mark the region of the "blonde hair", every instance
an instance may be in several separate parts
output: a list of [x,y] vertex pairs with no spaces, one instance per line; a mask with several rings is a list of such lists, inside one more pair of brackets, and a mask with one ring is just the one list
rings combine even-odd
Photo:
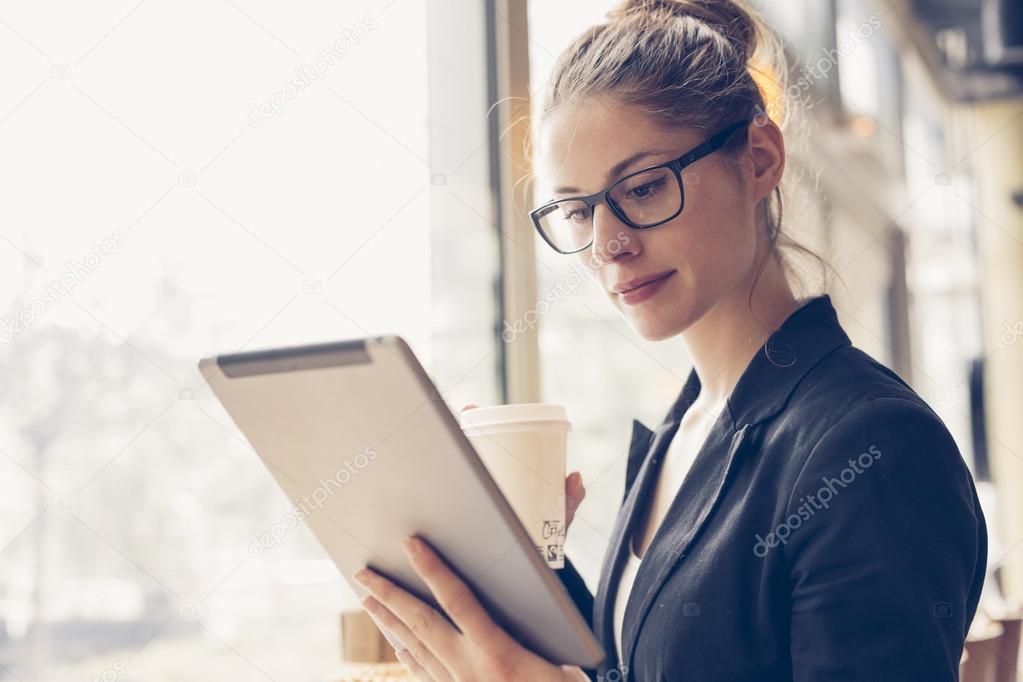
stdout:
[[[788,66],[781,39],[744,0],[624,0],[606,14],[606,21],[585,30],[560,54],[554,65],[541,108],[541,120],[559,105],[603,94],[645,113],[656,124],[663,128],[691,127],[715,132],[736,121],[770,119],[784,132],[793,127],[796,102],[786,102]],[[785,246],[813,258],[826,270],[831,267],[820,255],[790,238],[782,229],[784,191],[781,184],[763,201],[769,256],[777,257],[788,275],[794,270],[779,250]],[[727,156],[736,156],[745,147],[749,137],[736,134],[721,151]]]

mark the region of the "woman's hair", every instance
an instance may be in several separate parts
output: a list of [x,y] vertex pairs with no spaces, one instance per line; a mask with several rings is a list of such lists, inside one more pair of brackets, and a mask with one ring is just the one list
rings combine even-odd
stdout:
[[[541,119],[558,106],[593,96],[607,96],[644,113],[657,125],[664,128],[691,127],[714,132],[742,119],[762,123],[768,117],[784,131],[793,128],[795,102],[785,102],[788,66],[781,40],[743,0],[623,0],[605,16],[607,21],[585,30],[560,54],[554,66],[542,104]],[[792,239],[782,231],[783,191],[781,184],[761,203],[765,218],[768,257],[778,257],[787,275],[793,273],[793,266],[779,251],[786,246],[816,260],[822,267],[825,286],[828,263],[815,252]],[[749,136],[735,135],[721,151],[733,159],[745,147]],[[767,262],[766,257],[758,269],[757,278]]]

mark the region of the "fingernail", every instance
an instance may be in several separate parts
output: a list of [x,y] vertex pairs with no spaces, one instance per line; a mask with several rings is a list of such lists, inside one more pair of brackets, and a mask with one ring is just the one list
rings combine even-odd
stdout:
[[369,581],[370,575],[370,571],[366,569],[362,569],[357,572],[353,576],[355,580],[361,584],[366,585]]
[[407,666],[411,667],[411,657],[407,649],[401,649],[395,651],[396,656],[401,663]]
[[402,543],[403,547],[408,554],[412,556],[418,556],[421,552],[421,546],[417,538],[412,537],[408,537],[403,539]]

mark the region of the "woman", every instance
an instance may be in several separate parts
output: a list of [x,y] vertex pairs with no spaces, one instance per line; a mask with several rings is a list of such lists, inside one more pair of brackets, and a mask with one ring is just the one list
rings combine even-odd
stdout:
[[[561,575],[608,655],[598,672],[554,666],[520,646],[496,626],[466,587],[422,541],[407,540],[410,559],[458,629],[425,604],[369,570],[362,573],[367,609],[406,645],[400,657],[422,680],[620,680],[806,680],[955,680],[965,634],[976,609],[986,564],[986,529],[970,474],[944,424],[898,376],[850,344],[827,294],[797,300],[780,247],[796,245],[781,232],[780,186],[786,158],[783,134],[775,119],[790,116],[774,97],[786,90],[763,74],[785,74],[775,40],[753,12],[735,0],[624,1],[603,24],[586,31],[561,55],[551,80],[538,140],[556,195],[531,215],[550,247],[583,259],[614,304],[643,338],[656,341],[680,335],[695,365],[679,395],[655,431],[634,422],[623,500],[593,600],[570,562]],[[568,494],[582,495],[579,478],[571,476]]]

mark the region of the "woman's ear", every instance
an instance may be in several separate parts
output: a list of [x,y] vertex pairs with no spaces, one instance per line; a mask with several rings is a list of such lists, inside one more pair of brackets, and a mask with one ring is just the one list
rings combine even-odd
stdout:
[[771,194],[781,181],[785,164],[785,147],[783,134],[776,124],[766,117],[757,117],[749,127],[750,135],[749,151],[753,164],[753,199],[758,202]]

